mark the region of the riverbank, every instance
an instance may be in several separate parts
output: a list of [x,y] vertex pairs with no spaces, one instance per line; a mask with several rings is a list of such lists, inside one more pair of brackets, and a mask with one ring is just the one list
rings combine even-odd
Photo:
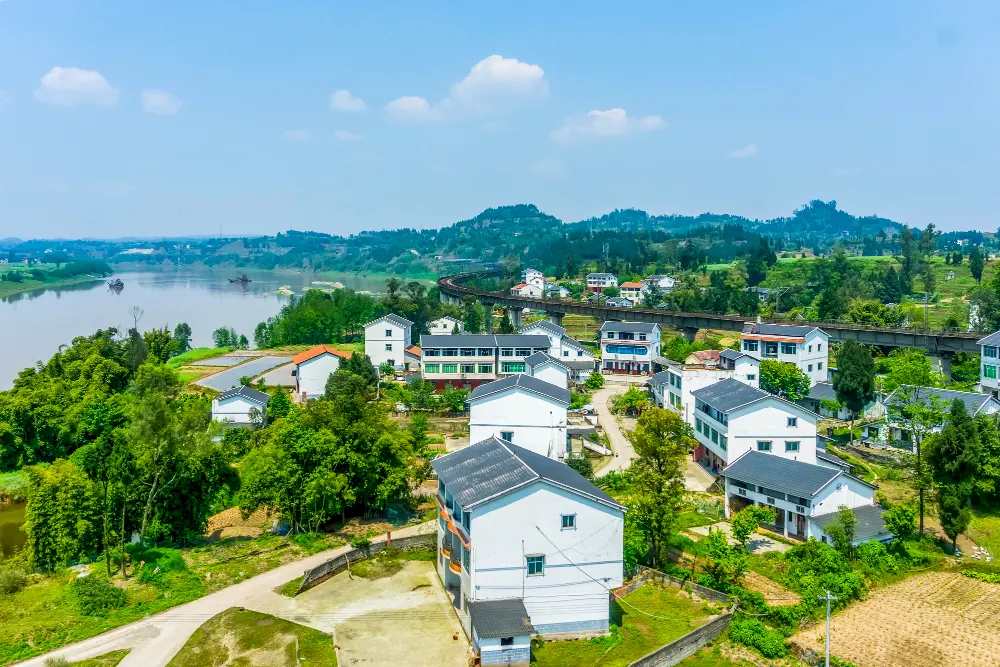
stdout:
[[125,262],[112,265],[116,272],[134,272],[167,273],[182,270],[226,277],[235,277],[244,273],[252,279],[256,276],[267,276],[277,281],[289,283],[294,293],[301,293],[303,284],[318,289],[330,289],[342,287],[361,291],[369,291],[373,293],[384,293],[386,280],[395,277],[404,283],[416,281],[429,286],[435,284],[439,276],[433,273],[401,275],[379,272],[349,272],[279,268],[271,269],[245,268],[226,266],[210,266],[200,263],[180,265],[166,264],[151,265],[140,262]]
[[0,281],[0,299],[6,300],[7,297],[21,295],[38,290],[65,287],[90,283],[104,280],[102,276],[84,276],[86,277],[58,278],[48,280],[24,279],[20,282]]

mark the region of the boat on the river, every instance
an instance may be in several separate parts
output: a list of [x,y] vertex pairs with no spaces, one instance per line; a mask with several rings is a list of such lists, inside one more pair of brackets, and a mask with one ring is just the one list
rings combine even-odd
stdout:
[[124,282],[120,278],[113,281],[108,281],[108,285],[109,289],[120,289],[124,287]]
[[244,273],[240,277],[236,278],[229,278],[229,283],[239,283],[246,284],[253,281]]

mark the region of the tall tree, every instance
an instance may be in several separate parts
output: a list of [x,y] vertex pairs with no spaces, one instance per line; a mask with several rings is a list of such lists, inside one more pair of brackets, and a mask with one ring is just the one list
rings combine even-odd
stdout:
[[1000,430],[994,417],[989,415],[981,414],[975,417],[977,429],[980,439],[980,455],[979,470],[976,477],[973,499],[974,503],[984,508],[996,507],[1000,500]]
[[626,435],[635,449],[637,458],[633,460],[629,470],[633,476],[635,492],[629,509],[636,513],[639,526],[650,541],[654,565],[660,561],[662,549],[675,529],[677,515],[683,499],[684,487],[683,474],[685,456],[694,443],[690,428],[677,413],[654,407],[642,413],[634,429]]
[[842,344],[837,356],[838,373],[833,376],[833,385],[838,401],[850,410],[850,437],[852,447],[854,440],[853,422],[875,396],[875,365],[870,352],[852,340],[847,340]]
[[978,245],[973,245],[969,253],[969,261],[970,271],[977,284],[981,282],[982,277],[985,264],[985,259]]
[[499,334],[512,334],[516,333],[515,327],[514,327],[509,314],[508,314],[500,318],[497,330]]
[[930,488],[932,480],[924,460],[924,442],[929,435],[943,423],[945,416],[945,404],[937,393],[925,387],[904,386],[897,389],[887,407],[891,422],[898,424],[901,429],[910,433],[915,454],[914,465],[914,483],[918,492],[919,532],[922,537],[924,533],[925,493]]
[[926,447],[926,458],[934,480],[938,487],[938,508],[942,526],[952,542],[953,551],[958,537],[968,526],[971,516],[971,502],[976,475],[979,467],[981,454],[980,438],[975,420],[968,414],[965,404],[958,399],[951,404],[947,422],[941,432],[928,439]]
[[809,394],[811,384],[808,376],[794,364],[787,362],[782,362],[770,359],[761,361],[760,368],[760,388],[771,393],[790,401],[796,401],[800,400]]
[[180,322],[174,329],[173,335],[174,343],[174,347],[172,352],[172,356],[176,356],[188,351],[191,347],[191,343],[192,331],[190,326],[185,322]]

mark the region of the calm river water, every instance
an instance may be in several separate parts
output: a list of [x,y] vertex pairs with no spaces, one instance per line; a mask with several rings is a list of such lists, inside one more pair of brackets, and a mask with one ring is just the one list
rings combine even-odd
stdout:
[[10,389],[18,372],[40,360],[48,360],[61,344],[69,344],[74,337],[93,334],[97,329],[112,327],[125,331],[133,325],[128,310],[137,305],[145,311],[138,328],[145,330],[166,325],[171,329],[180,321],[188,322],[192,329],[194,346],[211,346],[211,334],[217,327],[228,326],[252,340],[257,323],[277,313],[289,297],[275,293],[281,286],[289,286],[296,295],[311,287],[330,287],[313,281],[338,281],[350,289],[384,292],[384,277],[283,272],[247,274],[253,281],[246,285],[228,283],[228,278],[239,274],[232,270],[194,270],[182,268],[160,272],[126,273],[114,274],[126,284],[119,294],[109,290],[105,281],[49,288],[3,297],[0,303],[0,389]]

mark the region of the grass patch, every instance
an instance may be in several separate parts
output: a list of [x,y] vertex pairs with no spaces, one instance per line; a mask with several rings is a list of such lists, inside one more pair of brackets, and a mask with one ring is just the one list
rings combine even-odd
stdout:
[[634,660],[678,638],[706,622],[711,614],[717,613],[719,609],[709,604],[693,601],[687,593],[673,588],[662,588],[649,583],[623,598],[621,604],[613,603],[609,636],[592,639],[544,642],[532,652],[538,667],[561,667],[568,664],[577,667],[625,667]]
[[737,662],[724,654],[718,646],[707,646],[688,658],[679,663],[677,667],[741,667],[745,665],[753,665],[753,663],[741,659]]
[[27,498],[28,477],[26,473],[22,470],[12,472],[0,473],[0,501],[7,502],[25,502]]
[[703,513],[693,510],[689,510],[679,514],[677,518],[677,530],[682,531],[694,527],[714,524],[721,520],[717,517],[713,517]]
[[437,557],[436,551],[432,550],[402,551],[395,549],[388,549],[370,558],[352,563],[350,569],[352,575],[367,579],[378,579],[392,576],[402,570],[405,561],[417,561],[434,562]]
[[995,557],[1000,555],[1000,517],[996,514],[989,514],[976,511],[970,525],[967,531],[967,535],[980,546],[986,548]]
[[303,577],[301,576],[275,589],[275,592],[286,597],[294,597],[303,581]]
[[75,667],[114,667],[119,664],[130,651],[126,649],[109,652],[97,657],[75,662],[67,663]]
[[218,348],[195,348],[170,359],[166,363],[167,367],[175,369],[181,366],[197,361],[223,355],[232,351],[232,348],[226,347]]
[[266,614],[233,608],[215,616],[198,629],[174,658],[168,663],[169,667],[220,667],[224,665],[267,665],[271,667],[297,667],[302,664],[336,666],[337,662],[331,636],[317,630]]

